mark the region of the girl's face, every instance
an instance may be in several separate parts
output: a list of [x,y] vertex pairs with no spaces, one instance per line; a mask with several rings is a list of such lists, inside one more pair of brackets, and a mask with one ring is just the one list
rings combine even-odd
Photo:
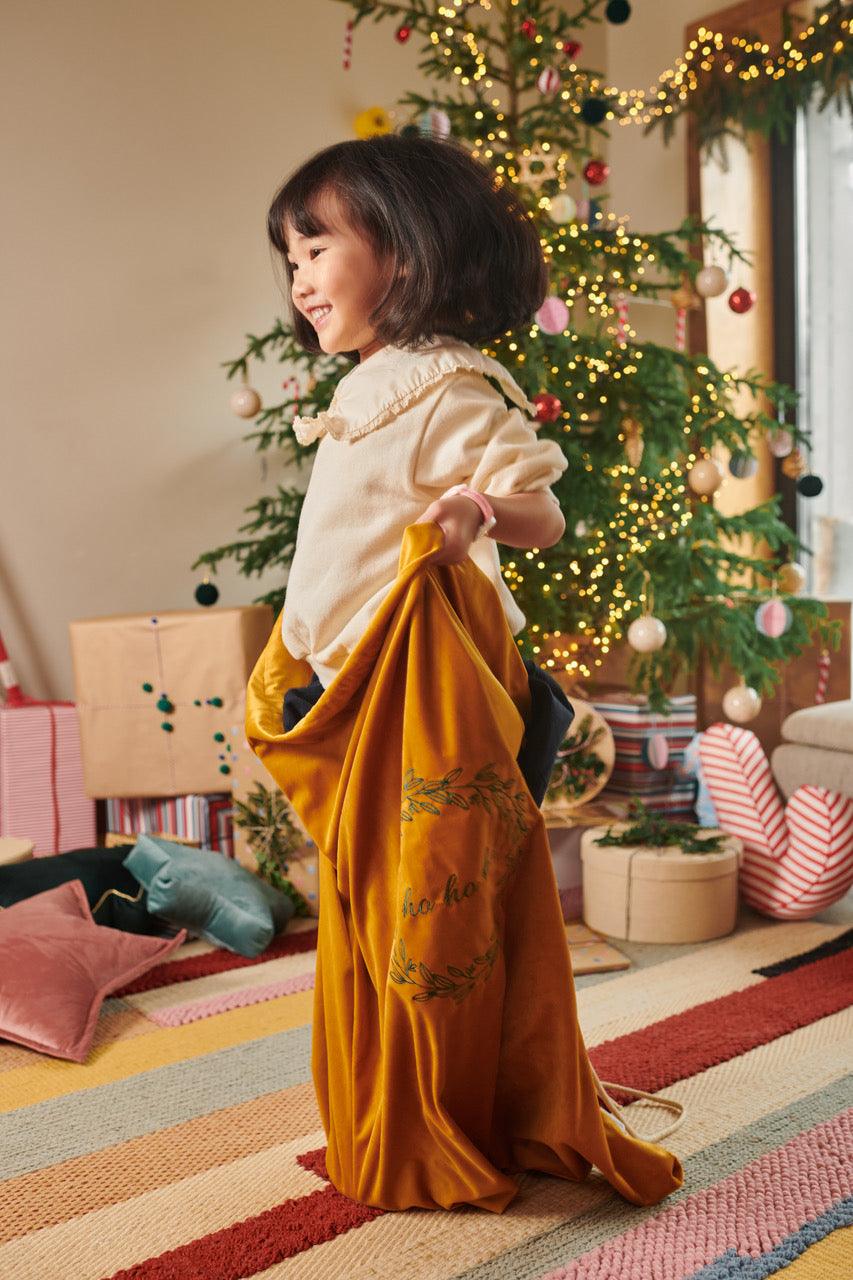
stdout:
[[322,349],[328,353],[358,351],[361,362],[383,346],[368,322],[368,316],[383,295],[387,270],[377,259],[371,246],[362,236],[348,226],[336,199],[330,194],[325,200],[320,214],[323,225],[330,228],[328,232],[305,238],[288,221],[285,232],[288,259],[293,269],[292,297],[295,307],[312,323]]

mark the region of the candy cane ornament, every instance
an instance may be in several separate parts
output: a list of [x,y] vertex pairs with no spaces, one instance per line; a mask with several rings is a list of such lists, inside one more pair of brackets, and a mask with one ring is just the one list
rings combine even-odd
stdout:
[[343,52],[343,60],[342,65],[345,70],[350,68],[351,64],[352,45],[353,35],[353,20],[348,19],[345,25],[345,30]]
[[687,308],[678,306],[676,314],[675,337],[675,349],[679,352],[684,352],[686,348],[686,328]]
[[617,342],[622,346],[627,345],[627,336],[628,316],[627,297],[622,293],[616,294],[615,303],[617,315]]
[[818,661],[818,679],[815,697],[815,704],[821,704],[825,702],[831,663],[831,658],[830,651],[825,648],[821,650]]

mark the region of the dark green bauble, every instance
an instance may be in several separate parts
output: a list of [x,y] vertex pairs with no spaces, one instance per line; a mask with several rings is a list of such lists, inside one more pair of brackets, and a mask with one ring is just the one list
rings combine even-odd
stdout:
[[194,593],[196,601],[201,605],[208,607],[216,603],[219,597],[219,592],[217,587],[212,583],[205,581],[197,586]]
[[796,487],[801,495],[809,498],[818,496],[823,491],[823,481],[816,475],[810,473],[800,477],[797,481]]
[[631,12],[631,7],[627,0],[609,0],[605,12],[607,20],[613,24],[618,25],[624,23],[629,19]]
[[421,132],[419,126],[416,124],[407,124],[399,130],[400,135],[404,137],[417,137],[421,136]]
[[584,121],[591,125],[599,124],[605,117],[607,110],[607,105],[604,99],[596,97],[589,97],[582,102],[581,111],[581,115]]

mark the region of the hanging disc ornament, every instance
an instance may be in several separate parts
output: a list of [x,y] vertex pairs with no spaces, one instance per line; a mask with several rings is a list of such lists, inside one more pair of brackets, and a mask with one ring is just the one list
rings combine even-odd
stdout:
[[540,422],[555,422],[562,411],[562,403],[558,397],[550,393],[542,392],[534,396],[532,401],[537,407],[535,418]]
[[759,695],[753,687],[742,684],[729,689],[724,695],[722,701],[722,709],[727,718],[737,723],[744,723],[755,718],[761,710],[762,703]]
[[631,12],[631,7],[627,0],[609,0],[605,11],[605,15],[608,21],[615,25],[620,25],[624,23],[629,19]]
[[558,92],[562,84],[562,80],[559,74],[554,68],[547,67],[542,70],[537,78],[537,88],[542,96],[552,96]]
[[569,320],[569,310],[564,300],[556,296],[549,296],[536,313],[535,318],[537,323],[544,333],[555,334],[561,333],[567,327]]
[[577,212],[577,203],[569,193],[560,193],[550,199],[548,214],[551,221],[558,225],[564,225],[572,221]]
[[822,491],[824,486],[821,478],[812,473],[808,473],[801,476],[797,481],[796,487],[798,491],[802,496],[810,498],[818,496]]
[[805,462],[799,449],[793,449],[792,452],[783,459],[781,466],[784,475],[791,479],[798,479],[805,471]]
[[757,606],[754,617],[756,628],[760,634],[775,639],[780,637],[790,628],[792,621],[791,609],[781,600],[777,597],[773,597]]
[[807,576],[804,567],[797,562],[787,562],[778,569],[776,576],[776,582],[779,590],[785,594],[795,595],[805,588]]
[[751,310],[756,300],[756,295],[749,290],[743,287],[738,287],[729,295],[728,304],[731,310],[737,314],[744,314]]
[[644,614],[632,622],[628,628],[627,635],[628,643],[637,651],[643,653],[659,650],[666,643],[667,633],[664,623],[658,618],[650,614]]
[[196,601],[202,606],[209,607],[215,604],[219,597],[219,593],[218,588],[205,577],[202,583],[197,586],[194,593]]
[[580,113],[582,118],[587,124],[596,125],[603,121],[607,112],[607,105],[605,99],[593,96],[584,100],[582,104]]
[[590,186],[600,186],[606,181],[609,175],[610,171],[608,164],[603,160],[599,158],[592,158],[584,164],[583,175]]
[[719,296],[724,293],[728,285],[728,278],[725,271],[716,264],[710,264],[700,269],[695,278],[694,285],[696,291],[702,298],[710,298]]
[[229,402],[231,410],[241,418],[248,419],[255,417],[262,407],[262,401],[257,391],[248,386],[243,386],[233,393]]
[[731,454],[728,465],[730,473],[735,477],[740,479],[753,477],[758,469],[758,460],[752,453],[744,451],[738,451]]
[[697,494],[705,496],[713,494],[722,482],[722,476],[718,464],[713,459],[705,458],[697,461],[688,472],[688,482],[690,486]]
[[782,458],[787,456],[792,452],[794,445],[792,433],[783,427],[771,429],[767,437],[769,450],[775,457]]

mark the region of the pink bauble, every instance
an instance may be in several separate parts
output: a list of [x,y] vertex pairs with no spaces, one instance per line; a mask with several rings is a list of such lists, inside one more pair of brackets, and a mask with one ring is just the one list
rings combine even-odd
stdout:
[[760,712],[762,704],[761,699],[755,689],[750,686],[740,685],[729,689],[724,695],[722,701],[722,708],[725,715],[731,720],[737,723],[744,723],[752,719]]
[[792,452],[794,443],[791,432],[783,428],[778,428],[770,431],[767,436],[768,444],[771,453],[777,457],[786,457]]
[[548,296],[536,314],[536,322],[544,333],[555,334],[561,333],[567,327],[569,320],[569,310],[564,300],[556,296]]
[[724,270],[716,264],[711,264],[700,269],[696,276],[694,283],[695,290],[701,297],[709,298],[718,296],[725,292],[728,285],[728,278]]
[[537,87],[540,93],[544,95],[553,95],[560,89],[562,82],[560,75],[554,68],[546,67],[540,73],[537,79]]
[[699,459],[691,468],[688,474],[688,482],[690,486],[698,495],[709,495],[716,491],[722,480],[722,475],[716,462],[712,459]]
[[627,632],[628,643],[640,653],[651,652],[659,649],[666,643],[667,633],[664,622],[649,613],[634,620],[630,625]]
[[769,638],[777,638],[784,634],[791,626],[792,616],[790,608],[779,598],[774,597],[759,605],[755,612],[755,624],[758,631]]
[[244,386],[233,393],[230,399],[230,408],[234,413],[243,418],[253,418],[260,410],[262,403],[259,395],[252,387]]

